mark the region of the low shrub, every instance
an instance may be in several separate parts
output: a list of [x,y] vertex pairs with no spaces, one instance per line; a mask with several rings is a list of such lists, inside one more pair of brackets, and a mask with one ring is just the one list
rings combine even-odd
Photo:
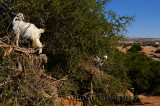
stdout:
[[154,52],[156,53],[160,53],[160,49],[158,49]]

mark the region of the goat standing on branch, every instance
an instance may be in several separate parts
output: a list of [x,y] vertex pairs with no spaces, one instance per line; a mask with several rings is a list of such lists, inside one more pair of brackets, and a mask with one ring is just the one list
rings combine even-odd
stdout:
[[33,40],[32,41],[32,46],[35,48],[39,47],[40,48],[39,50],[39,54],[42,53],[42,42],[41,44],[40,39],[41,33],[44,33],[44,29],[38,29],[34,24],[25,22],[23,21],[24,19],[24,17],[22,13],[18,13],[14,19],[13,20],[13,28],[14,32],[16,35],[16,44],[18,47],[18,43],[20,35],[24,38],[29,39]]

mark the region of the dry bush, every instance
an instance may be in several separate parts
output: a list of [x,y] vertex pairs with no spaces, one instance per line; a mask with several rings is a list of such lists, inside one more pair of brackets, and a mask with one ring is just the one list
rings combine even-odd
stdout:
[[66,77],[59,80],[56,79],[51,76],[46,74],[45,65],[47,62],[47,57],[45,54],[41,54],[38,56],[34,54],[30,54],[35,50],[31,50],[17,47],[13,45],[7,45],[4,43],[0,43],[1,50],[0,51],[1,60],[0,67],[0,72],[1,70],[0,77],[0,103],[2,103],[2,105],[17,105],[15,106],[22,105],[54,105],[52,104],[60,105],[60,103],[58,103],[58,93],[59,93],[66,87],[63,81],[67,79]]

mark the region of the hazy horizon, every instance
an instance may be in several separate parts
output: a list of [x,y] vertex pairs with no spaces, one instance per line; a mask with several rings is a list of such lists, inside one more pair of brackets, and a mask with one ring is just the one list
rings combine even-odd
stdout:
[[129,36],[125,36],[123,37],[135,38],[151,38],[156,39],[160,39],[160,36],[159,38],[151,37],[147,37],[139,36],[141,37],[136,36],[138,37],[134,36],[134,37]]

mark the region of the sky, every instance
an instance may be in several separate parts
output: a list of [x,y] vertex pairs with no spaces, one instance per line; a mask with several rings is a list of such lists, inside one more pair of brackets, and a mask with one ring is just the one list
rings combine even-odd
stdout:
[[128,31],[127,35],[125,36],[130,37],[148,38],[160,38],[160,0],[111,0],[112,2],[108,5],[109,7],[109,9],[111,9],[119,15],[127,15],[131,16],[135,15],[135,20],[132,24],[132,25],[127,27]]

